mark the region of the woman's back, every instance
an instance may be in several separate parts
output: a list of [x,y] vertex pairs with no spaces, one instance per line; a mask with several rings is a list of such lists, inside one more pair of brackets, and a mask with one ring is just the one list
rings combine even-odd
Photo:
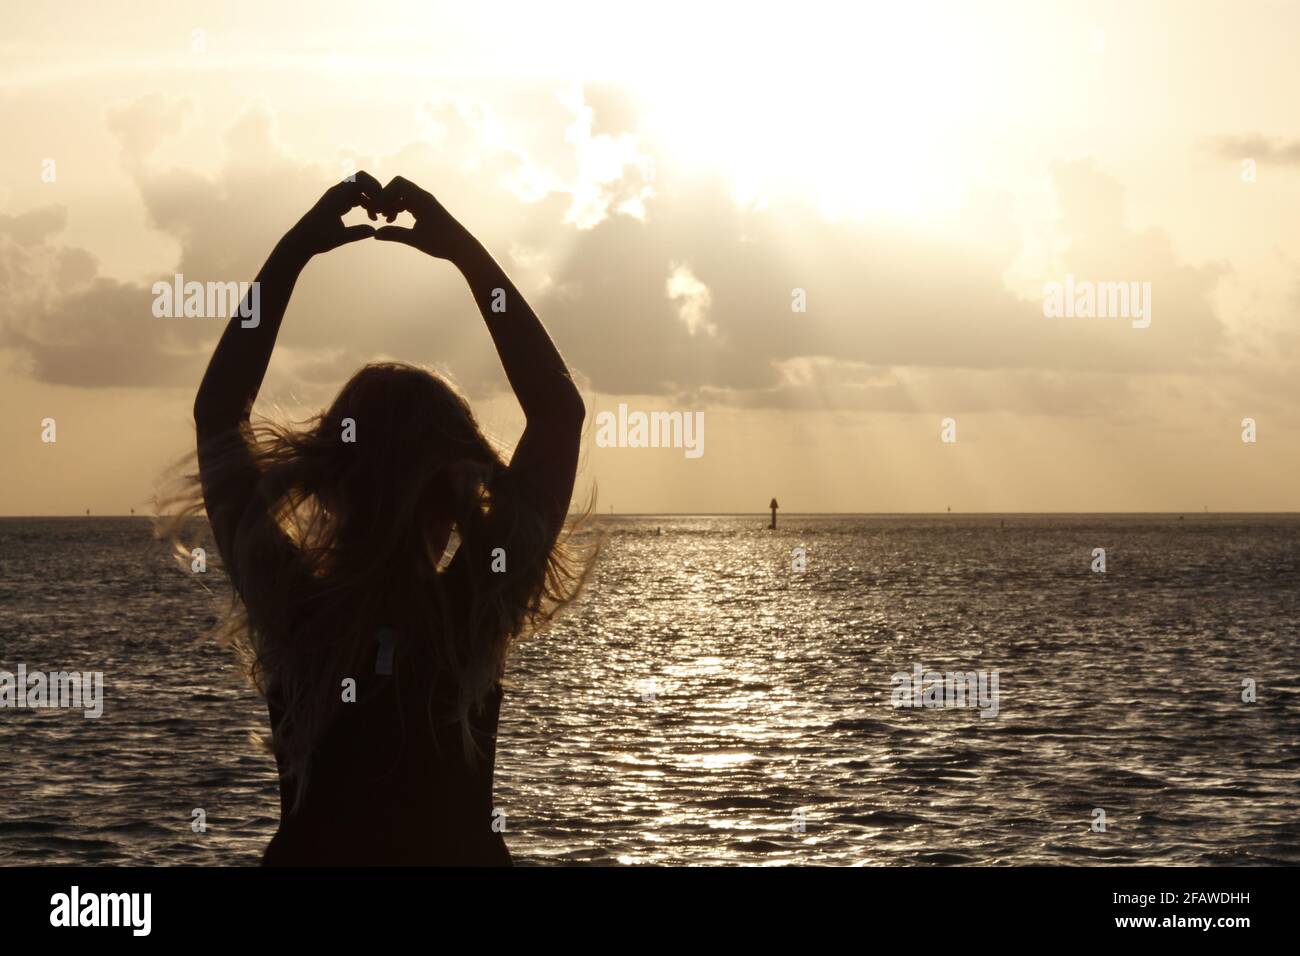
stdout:
[[[376,668],[370,673],[356,675],[355,700],[344,701],[341,687],[335,719],[313,749],[309,782],[295,811],[296,785],[280,763],[282,822],[264,857],[264,865],[511,865],[502,835],[493,829],[492,789],[497,725],[502,694],[499,685],[470,717],[476,753],[467,755],[459,722],[448,717],[454,704],[453,689],[431,677],[426,658],[403,641],[387,647],[376,642]],[[274,689],[267,697],[273,731],[279,727],[284,715]]]

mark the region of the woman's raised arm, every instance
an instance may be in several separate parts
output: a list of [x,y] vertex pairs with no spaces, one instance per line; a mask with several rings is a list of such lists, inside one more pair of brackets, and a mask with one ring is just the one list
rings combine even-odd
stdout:
[[375,234],[375,239],[401,242],[454,264],[465,278],[485,322],[508,379],[528,422],[510,463],[510,472],[544,497],[553,528],[557,533],[567,511],[575,478],[582,426],[586,407],[564,361],[534,311],[492,256],[431,194],[398,176],[384,188],[377,210],[391,222],[400,211],[408,211],[416,218],[414,227],[381,226]]
[[416,219],[414,228],[383,226],[375,233],[378,240],[403,242],[435,257],[448,260],[459,269],[466,280],[489,331],[509,381],[529,423],[558,421],[566,426],[580,425],[585,413],[579,393],[564,362],[536,314],[500,266],[474,236],[443,208],[434,196],[399,176],[385,186],[378,209],[390,220],[400,211],[409,211]]
[[196,396],[194,411],[200,439],[246,422],[265,375],[287,305],[301,270],[314,255],[375,235],[372,225],[343,226],[341,217],[356,206],[364,206],[373,218],[381,184],[367,173],[358,172],[354,181],[344,181],[330,188],[315,205],[275,246],[256,278],[253,291],[230,320],[213,355]]
[[357,173],[355,182],[344,182],[331,187],[317,203],[276,245],[257,277],[249,296],[229,321],[209,364],[193,404],[198,443],[198,463],[206,510],[219,549],[237,588],[248,598],[248,583],[237,566],[235,541],[242,522],[270,522],[256,498],[260,475],[239,429],[247,421],[265,375],[287,305],[299,275],[311,256],[375,234],[372,225],[343,226],[341,216],[360,204],[375,218],[374,203],[381,188],[377,180],[365,173]]

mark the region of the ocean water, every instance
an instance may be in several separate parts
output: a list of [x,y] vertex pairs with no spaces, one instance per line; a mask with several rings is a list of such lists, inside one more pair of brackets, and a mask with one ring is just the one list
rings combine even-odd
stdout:
[[[791,516],[770,532],[763,517],[600,517],[604,550],[586,595],[553,629],[525,644],[513,659],[500,728],[495,804],[506,816],[506,839],[519,864],[1300,864],[1300,681],[1296,624],[1300,611],[1300,519],[1290,516],[945,516]],[[97,720],[66,710],[0,709],[0,864],[255,864],[278,823],[274,763],[249,737],[268,725],[261,700],[243,684],[226,650],[200,639],[222,604],[171,564],[144,519],[0,519],[0,669],[104,671],[106,712]],[[893,674],[922,670],[998,672],[997,716],[969,707],[894,707]],[[1106,573],[1092,572],[1093,548],[1106,548]],[[193,809],[206,812],[207,833],[191,831]],[[802,547],[807,568],[792,571],[792,549]],[[1243,681],[1254,681],[1256,701],[1243,702]]]

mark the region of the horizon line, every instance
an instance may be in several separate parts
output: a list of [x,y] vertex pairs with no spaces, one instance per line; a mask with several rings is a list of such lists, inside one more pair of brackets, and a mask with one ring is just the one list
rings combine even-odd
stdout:
[[[824,517],[847,516],[875,517],[914,516],[1060,516],[1105,515],[1153,516],[1168,515],[1226,515],[1261,516],[1300,515],[1300,510],[1238,510],[1216,511],[1175,510],[1163,511],[1128,510],[1041,511],[783,511],[778,510],[783,517]],[[702,511],[613,512],[591,511],[590,518],[626,517],[769,517],[771,508],[760,511],[742,511],[738,512]],[[0,520],[50,518],[133,518],[148,519],[166,516],[153,514],[111,513],[67,513],[63,514],[0,514]],[[569,517],[579,516],[579,512],[570,512]]]

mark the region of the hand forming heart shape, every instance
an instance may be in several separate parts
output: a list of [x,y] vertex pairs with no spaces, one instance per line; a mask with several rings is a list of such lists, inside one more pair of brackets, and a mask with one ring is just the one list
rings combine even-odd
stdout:
[[[433,195],[400,176],[393,178],[386,187],[368,173],[360,170],[352,177],[331,187],[316,204],[286,235],[286,240],[308,256],[326,252],[348,243],[371,237],[381,240],[401,242],[439,258],[454,259],[470,238],[468,232],[446,210]],[[382,214],[389,224],[378,228],[368,225],[344,226],[341,218],[358,205],[365,209],[372,221]],[[409,228],[390,225],[403,210],[415,217],[415,225]]]

